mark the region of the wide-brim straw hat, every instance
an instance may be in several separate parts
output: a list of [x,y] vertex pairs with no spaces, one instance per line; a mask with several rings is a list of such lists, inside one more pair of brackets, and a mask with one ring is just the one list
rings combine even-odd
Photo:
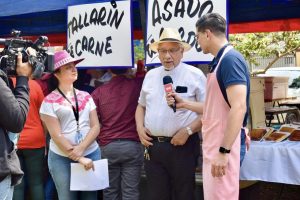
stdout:
[[159,44],[167,42],[174,42],[178,43],[182,45],[184,49],[184,53],[185,52],[191,49],[191,45],[183,41],[177,29],[173,28],[164,28],[159,38],[159,41],[157,41],[153,43],[149,46],[152,51],[157,52]]

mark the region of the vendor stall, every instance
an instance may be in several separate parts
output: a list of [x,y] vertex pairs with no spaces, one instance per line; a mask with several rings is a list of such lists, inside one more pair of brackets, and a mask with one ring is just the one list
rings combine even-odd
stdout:
[[293,106],[291,107],[296,106],[299,110],[300,108],[300,100],[298,99],[292,99],[294,100],[289,100],[280,102],[279,105],[280,106]]
[[300,169],[299,165],[300,161],[300,141],[291,141],[287,140],[285,141],[279,142],[261,141],[263,142],[256,141],[252,141],[250,149],[246,155],[243,164],[241,168],[240,179],[243,180],[257,180],[271,182],[290,184],[300,185]]

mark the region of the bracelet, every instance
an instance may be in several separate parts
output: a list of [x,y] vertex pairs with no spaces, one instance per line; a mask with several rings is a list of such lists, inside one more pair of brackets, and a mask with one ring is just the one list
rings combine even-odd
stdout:
[[187,132],[190,137],[193,133],[190,127],[186,127]]

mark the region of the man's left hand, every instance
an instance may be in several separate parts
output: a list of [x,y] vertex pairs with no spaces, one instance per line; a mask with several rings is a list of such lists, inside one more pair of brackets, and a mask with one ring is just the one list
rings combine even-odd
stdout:
[[180,146],[185,144],[189,136],[187,132],[186,128],[181,128],[173,137],[170,143],[174,145],[175,146]]
[[218,153],[214,160],[212,161],[211,172],[212,176],[215,177],[221,177],[225,175],[227,170],[228,162],[228,154],[226,154]]

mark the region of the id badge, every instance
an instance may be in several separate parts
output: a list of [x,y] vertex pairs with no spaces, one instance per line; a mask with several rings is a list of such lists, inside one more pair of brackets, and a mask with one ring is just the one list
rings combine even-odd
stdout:
[[83,140],[84,139],[82,133],[79,131],[76,132],[75,140],[76,144],[80,144]]

